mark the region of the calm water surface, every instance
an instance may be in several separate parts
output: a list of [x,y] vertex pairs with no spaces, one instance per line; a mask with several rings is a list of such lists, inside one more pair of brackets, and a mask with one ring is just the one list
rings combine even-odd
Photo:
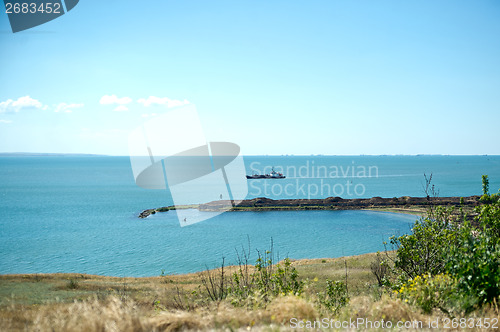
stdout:
[[[279,257],[304,258],[332,257],[370,252],[384,249],[382,244],[390,235],[407,232],[415,217],[389,213],[358,211],[306,211],[240,212],[226,213],[195,225],[181,228],[173,211],[155,215],[143,220],[136,217],[143,209],[173,204],[168,191],[145,190],[135,186],[128,157],[60,157],[0,157],[0,273],[34,273],[73,272],[120,276],[145,276],[158,275],[163,268],[168,273],[181,273],[199,271],[219,264],[223,255],[227,261],[234,261],[236,249],[248,246],[248,239],[255,260],[255,249],[268,250],[271,237]],[[441,196],[465,196],[481,193],[481,174],[489,174],[491,189],[500,188],[500,156],[433,156],[325,157],[262,156],[258,157],[245,157],[247,172],[263,171],[272,166],[311,172],[306,179],[296,176],[288,176],[279,186],[290,183],[294,186],[333,188],[347,187],[346,181],[365,189],[362,195],[343,193],[344,198],[366,197],[422,196],[423,173],[432,174]],[[319,197],[338,196],[311,192],[290,197],[272,183],[259,180],[249,184],[249,198],[264,196],[275,198]],[[372,177],[346,176],[327,178],[313,174],[313,166],[324,166],[331,170],[357,166],[377,166],[378,174]]]

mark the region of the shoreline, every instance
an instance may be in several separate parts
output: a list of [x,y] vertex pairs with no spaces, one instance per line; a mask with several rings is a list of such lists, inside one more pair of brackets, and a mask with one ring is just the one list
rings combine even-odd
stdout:
[[285,199],[275,200],[264,197],[261,197],[248,200],[242,200],[233,206],[232,202],[228,200],[213,201],[205,204],[198,204],[174,206],[169,206],[144,210],[137,216],[140,218],[146,218],[150,215],[159,212],[167,212],[171,210],[182,209],[197,209],[204,212],[218,212],[222,211],[237,212],[251,211],[255,212],[270,211],[292,211],[315,210],[363,210],[380,211],[418,215],[424,215],[427,208],[433,206],[462,207],[470,209],[480,205],[480,196],[476,196],[460,197],[456,196],[452,197],[414,197],[406,196],[390,198],[375,197],[364,199],[344,199],[340,197],[330,197],[323,199]]

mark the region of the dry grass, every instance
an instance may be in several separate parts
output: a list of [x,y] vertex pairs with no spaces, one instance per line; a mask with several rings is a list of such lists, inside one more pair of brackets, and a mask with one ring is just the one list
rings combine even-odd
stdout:
[[[253,306],[233,306],[230,298],[219,302],[212,302],[203,298],[199,274],[174,275],[145,278],[120,278],[74,274],[22,275],[0,275],[0,331],[164,331],[221,329],[226,330],[290,330],[290,319],[295,318],[311,321],[317,321],[326,317],[341,320],[363,318],[374,321],[383,319],[394,322],[423,321],[426,325],[429,320],[444,319],[445,315],[437,311],[428,316],[400,300],[383,294],[377,286],[375,278],[370,271],[370,263],[375,259],[375,253],[350,257],[301,260],[292,262],[306,284],[303,296],[281,296],[268,303],[258,303]],[[347,267],[350,304],[335,317],[323,307],[317,305],[317,293],[323,291],[326,279],[344,280]],[[498,307],[491,306],[473,313],[470,317],[500,319]]]
[[295,317],[302,319],[315,319],[318,315],[314,305],[302,298],[292,296],[280,297],[271,302],[267,308],[256,309],[252,310],[235,307],[227,302],[216,303],[190,311],[174,310],[149,310],[132,300],[121,299],[111,296],[104,300],[93,298],[68,304],[53,304],[29,308],[16,306],[11,306],[2,310],[0,317],[0,326],[2,331],[72,331],[76,332],[109,331],[161,331],[200,330],[216,328],[232,329],[285,324]]

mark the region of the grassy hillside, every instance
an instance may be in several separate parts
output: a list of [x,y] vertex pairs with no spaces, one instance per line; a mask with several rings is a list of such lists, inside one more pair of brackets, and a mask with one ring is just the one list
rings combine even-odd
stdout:
[[[72,274],[0,275],[0,330],[79,331],[169,331],[183,329],[210,329],[214,328],[229,329],[289,329],[299,324],[295,319],[305,319],[302,324],[317,322],[336,328],[329,319],[346,321],[364,318],[372,321],[391,320],[394,324],[418,321],[425,327],[429,320],[439,319],[442,325],[447,316],[437,310],[429,314],[422,313],[420,309],[409,305],[379,287],[370,265],[376,260],[376,253],[349,257],[292,261],[291,265],[295,267],[303,287],[302,295],[281,294],[267,301],[255,297],[250,301],[237,303],[229,296],[222,300],[212,301],[202,283],[208,272],[182,275],[171,275],[143,278],[125,278]],[[327,279],[347,282],[349,304],[335,312],[321,304]],[[499,318],[498,306],[489,306],[473,313],[467,317]],[[227,275],[237,271],[238,267],[224,267]],[[211,271],[213,276],[220,276],[221,269]],[[253,272],[255,267],[249,266]],[[364,329],[366,325],[358,325]]]

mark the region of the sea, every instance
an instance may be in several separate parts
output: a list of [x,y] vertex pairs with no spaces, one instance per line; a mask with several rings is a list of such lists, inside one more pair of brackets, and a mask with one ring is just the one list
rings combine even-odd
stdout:
[[[389,237],[409,233],[417,216],[384,212],[360,211],[298,211],[226,212],[182,228],[175,211],[161,212],[141,220],[138,215],[144,209],[173,205],[174,200],[170,189],[145,189],[136,185],[129,157],[70,155],[13,155],[0,157],[0,274],[37,273],[80,273],[100,275],[137,277],[196,272],[216,267],[224,260],[226,264],[236,263],[237,255],[244,251],[250,254],[250,261],[256,260],[258,251],[270,250],[271,244],[276,257],[293,259],[337,257],[381,251]],[[489,175],[490,192],[497,192],[500,187],[500,156],[329,156],[315,155],[311,156],[244,156],[244,173],[251,174],[271,173],[272,169],[285,175],[286,179],[248,180],[238,182],[247,194],[245,198],[267,197],[272,199],[341,197],[350,198],[425,196],[426,178],[431,181],[427,189],[442,197],[482,195],[481,175]],[[192,214],[211,213],[192,210]]]

